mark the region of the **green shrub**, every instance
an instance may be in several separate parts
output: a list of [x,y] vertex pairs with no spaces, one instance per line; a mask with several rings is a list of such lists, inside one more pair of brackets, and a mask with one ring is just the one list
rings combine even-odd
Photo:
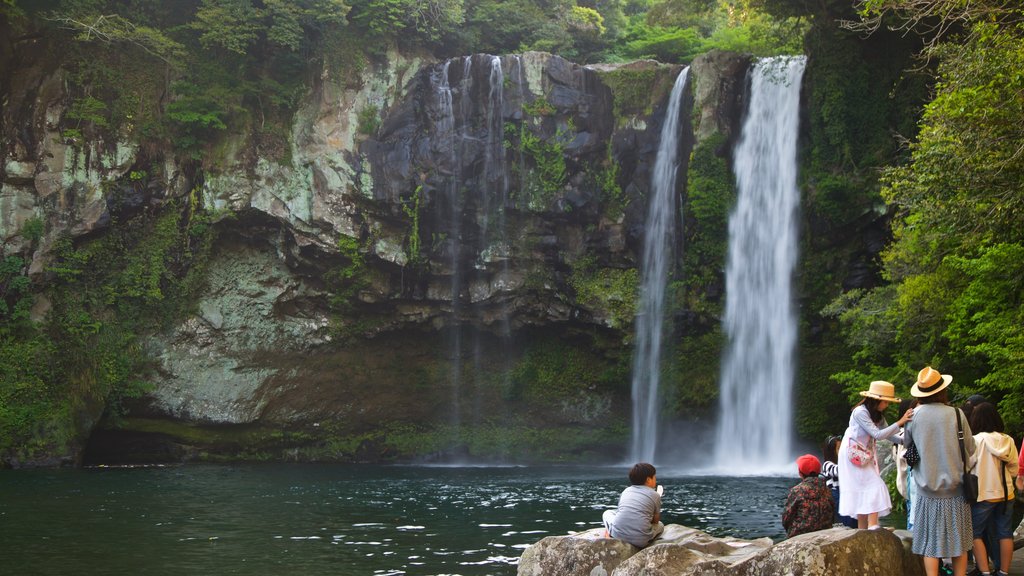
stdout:
[[596,314],[605,315],[610,328],[625,329],[631,326],[636,313],[639,290],[639,274],[636,268],[623,268],[600,267],[593,258],[582,258],[573,265],[573,271],[569,283],[576,293],[576,300],[581,305],[594,310]]
[[374,135],[380,126],[380,111],[378,107],[373,105],[367,105],[358,112],[357,119],[357,129],[358,133],[366,135]]
[[711,284],[722,281],[728,249],[728,217],[735,203],[736,194],[734,176],[725,158],[717,156],[716,152],[727,143],[723,134],[716,134],[695,147],[691,154],[687,184],[687,198],[684,210],[688,224],[683,258],[688,297],[678,302],[696,310],[708,307],[707,290]]

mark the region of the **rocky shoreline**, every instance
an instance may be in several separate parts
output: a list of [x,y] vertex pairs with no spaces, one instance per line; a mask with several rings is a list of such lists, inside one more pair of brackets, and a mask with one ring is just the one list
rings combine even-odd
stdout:
[[[875,576],[880,574],[910,576],[924,576],[922,559],[911,552],[911,534],[904,530],[857,530],[841,527],[804,534],[776,543],[769,538],[746,540],[729,537],[716,537],[699,530],[671,523],[652,545],[641,549],[619,540],[603,537],[603,527],[565,536],[549,536],[528,547],[521,556],[517,574],[521,576],[690,576]],[[1024,520],[1014,531],[1014,549],[1024,548]]]
[[875,576],[881,574],[898,574],[916,576],[925,574],[921,558],[910,553],[910,536],[908,532],[883,530],[874,531],[856,530],[841,527],[805,534],[776,543],[768,538],[745,540],[730,537],[718,538],[693,528],[672,524],[667,526],[663,535],[650,546],[640,549],[621,541],[603,537],[603,529],[598,528],[572,535],[546,537],[525,550],[518,566],[518,576],[682,576],[693,575],[716,576],[766,576],[770,575],[815,576]]

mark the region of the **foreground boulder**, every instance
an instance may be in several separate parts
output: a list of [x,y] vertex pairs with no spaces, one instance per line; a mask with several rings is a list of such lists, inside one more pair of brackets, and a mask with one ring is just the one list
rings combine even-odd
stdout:
[[603,537],[603,529],[595,529],[573,535],[547,537],[526,549],[521,557],[518,570],[519,576],[682,576],[691,575],[714,576],[873,576],[879,574],[922,576],[924,572],[921,560],[910,553],[907,541],[887,530],[871,531],[837,528],[801,535],[773,545],[771,539],[745,540],[733,538],[717,538],[701,531],[677,525],[668,525],[663,535],[650,546],[640,549],[621,541]]

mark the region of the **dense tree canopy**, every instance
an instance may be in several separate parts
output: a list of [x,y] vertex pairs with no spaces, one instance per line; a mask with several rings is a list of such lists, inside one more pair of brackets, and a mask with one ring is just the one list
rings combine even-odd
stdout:
[[973,3],[970,10],[953,10],[963,3],[923,2],[868,2],[863,5],[867,28],[889,25],[927,33],[924,58],[938,61],[936,94],[925,108],[918,138],[910,144],[910,162],[890,168],[884,175],[884,197],[894,211],[894,240],[882,257],[888,285],[869,292],[848,295],[830,308],[844,320],[851,341],[859,347],[859,367],[845,376],[850,382],[876,376],[906,382],[925,363],[953,374],[962,394],[979,392],[998,402],[1008,423],[1019,433],[1024,420],[1024,157],[1024,8],[997,1]]

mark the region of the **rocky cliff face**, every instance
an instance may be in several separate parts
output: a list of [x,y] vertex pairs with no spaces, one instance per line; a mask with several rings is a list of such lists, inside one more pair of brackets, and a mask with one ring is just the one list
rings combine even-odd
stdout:
[[[168,442],[238,453],[253,448],[244,441],[185,434],[179,425],[236,425],[295,432],[290,439],[260,437],[271,457],[288,448],[295,457],[369,458],[458,451],[512,456],[547,442],[529,430],[570,427],[584,431],[571,450],[590,450],[617,436],[629,407],[623,346],[631,337],[637,261],[651,172],[669,90],[680,68],[645,61],[619,66],[581,67],[551,54],[475,55],[438,62],[396,53],[355,81],[322,74],[294,115],[287,147],[265,154],[247,132],[230,134],[206,159],[181,159],[150,144],[70,140],[62,129],[68,103],[59,66],[28,58],[26,44],[8,62],[10,83],[3,108],[4,168],[0,188],[0,236],[5,254],[26,253],[37,290],[36,319],[45,320],[49,307],[46,290],[57,242],[69,237],[79,244],[103,236],[140,211],[203,210],[218,234],[205,263],[204,285],[184,318],[142,335],[155,369],[145,376],[153,388],[117,425]],[[734,134],[747,58],[716,53],[693,64],[695,127],[682,123],[687,150],[709,134]],[[44,223],[40,241],[30,243],[21,231],[31,219]]]

